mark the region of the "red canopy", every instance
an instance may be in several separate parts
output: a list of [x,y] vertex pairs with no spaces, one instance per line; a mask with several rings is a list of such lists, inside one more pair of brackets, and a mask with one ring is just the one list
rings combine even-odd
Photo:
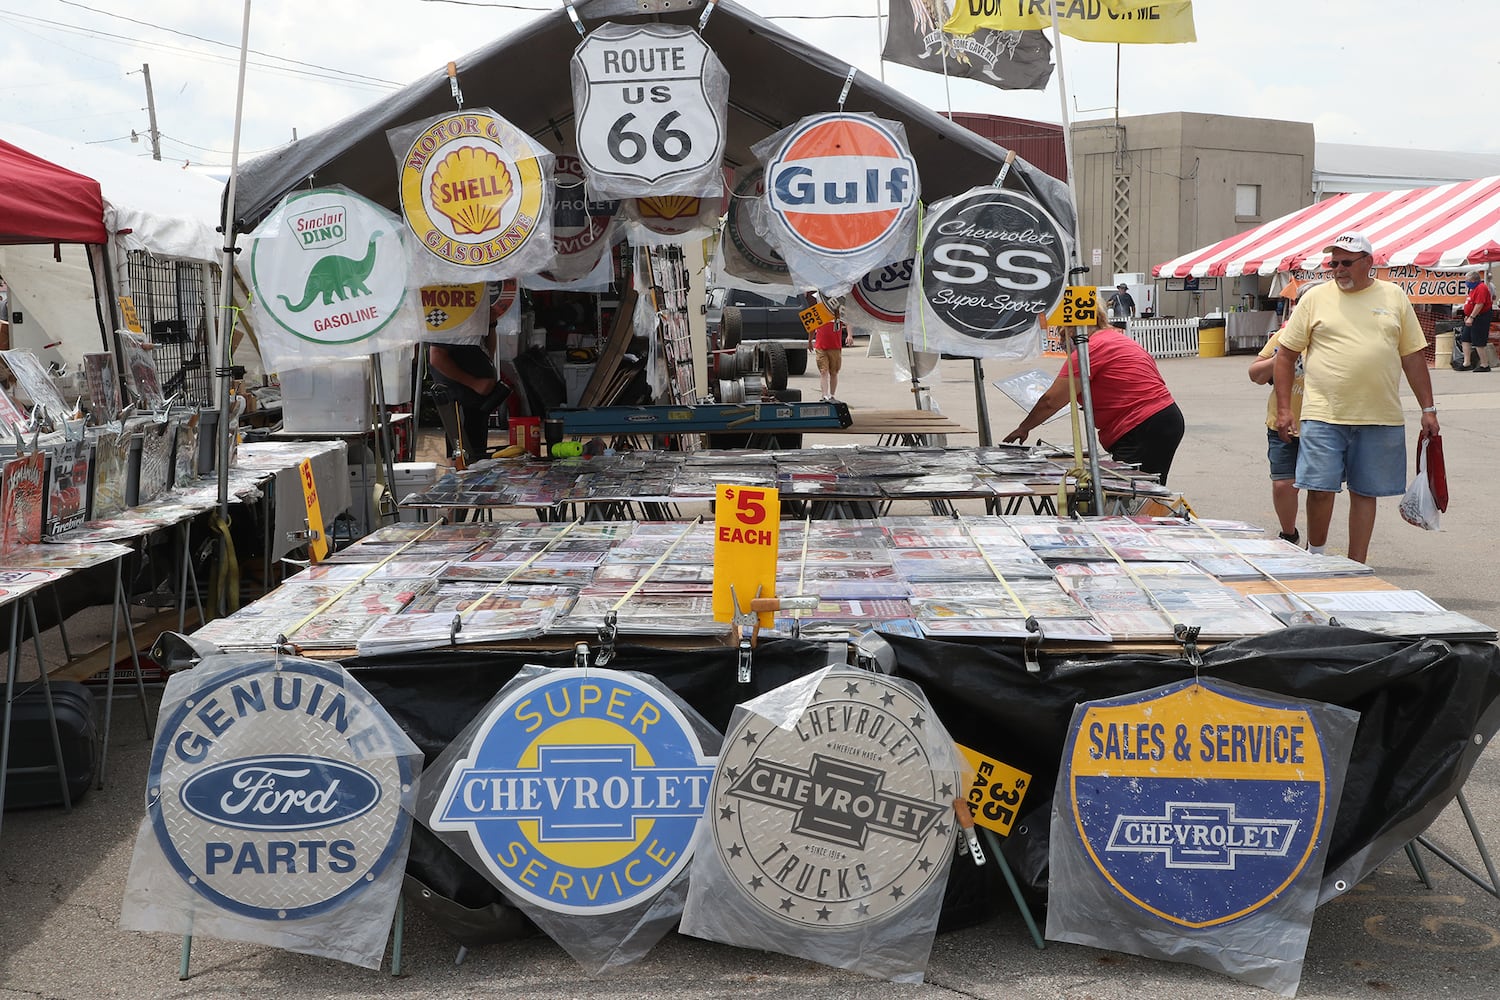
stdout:
[[0,244],[55,243],[104,243],[107,237],[103,221],[103,203],[100,186],[95,180],[66,169],[0,140]]

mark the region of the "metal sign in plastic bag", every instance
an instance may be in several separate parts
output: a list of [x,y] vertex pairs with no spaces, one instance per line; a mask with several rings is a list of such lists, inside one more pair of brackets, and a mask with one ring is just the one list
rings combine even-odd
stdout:
[[1016,191],[985,186],[938,203],[924,220],[918,251],[918,278],[909,288],[906,312],[908,338],[918,349],[944,351],[971,357],[1032,357],[1040,352],[1039,320],[1054,309],[1063,295],[1072,239],[1034,198]]
[[954,847],[958,765],[956,748],[917,687],[868,671],[832,668],[799,679],[736,709],[715,774],[711,798],[709,844],[695,856],[682,932],[731,944],[782,952],[892,980],[920,981],[932,943]]
[[900,124],[871,115],[836,112],[808,117],[756,145],[753,150],[765,167],[767,240],[783,255],[798,288],[816,289],[829,297],[842,295],[875,266],[911,256],[920,191],[917,167]]
[[418,818],[468,861],[587,969],[596,972],[637,959],[670,929],[680,913],[695,833],[706,806],[719,735],[668,689],[645,675],[606,670],[525,668],[432,766],[418,797]]
[[574,52],[570,69],[577,119],[577,145],[590,186],[596,197],[620,198],[684,194],[716,197],[721,189],[720,164],[723,154],[729,85],[728,74],[712,50],[690,26],[665,24],[627,25],[608,23],[590,32]]
[[1293,700],[1216,681],[1188,681],[1145,692],[1079,705],[1073,716],[1053,810],[1047,937],[1205,966],[1288,995],[1295,992],[1358,714],[1335,706]]
[[412,284],[497,280],[532,273],[546,266],[552,258],[552,154],[491,109],[479,108],[445,114],[389,130],[386,134],[396,159],[403,218],[420,249],[413,249]]
[[148,779],[146,813],[138,835],[121,914],[122,927],[256,942],[374,968],[380,965],[400,889],[410,835],[409,802],[422,755],[374,699],[337,664],[286,658],[208,657],[192,670],[171,676],[162,702]]

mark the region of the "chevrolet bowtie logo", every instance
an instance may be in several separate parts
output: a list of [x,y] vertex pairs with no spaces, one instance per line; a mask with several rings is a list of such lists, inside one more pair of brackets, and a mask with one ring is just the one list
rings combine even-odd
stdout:
[[731,795],[795,811],[793,832],[862,849],[871,830],[912,842],[920,841],[943,809],[931,802],[882,790],[885,772],[815,754],[809,771],[777,762],[757,758],[728,790]]
[[1299,825],[1295,819],[1242,819],[1237,817],[1235,803],[1197,803],[1167,802],[1165,816],[1117,816],[1106,847],[1107,852],[1158,853],[1165,855],[1165,868],[1234,870],[1237,858],[1242,855],[1285,857]]

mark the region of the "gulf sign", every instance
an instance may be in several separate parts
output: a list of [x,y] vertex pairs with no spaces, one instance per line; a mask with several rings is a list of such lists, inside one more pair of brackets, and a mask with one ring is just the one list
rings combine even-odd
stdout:
[[1170,924],[1197,930],[1244,919],[1277,899],[1310,866],[1324,838],[1328,768],[1324,744],[1310,711],[1200,682],[1189,682],[1088,704],[1075,713],[1064,755],[1064,780],[1078,836],[1099,877],[1132,904]]
[[461,759],[452,767],[427,823],[434,831],[466,835],[489,875],[520,902],[561,914],[607,914],[650,902],[684,870],[690,858],[694,833],[707,805],[714,760],[705,756],[695,730],[672,695],[635,675],[614,670],[553,670],[513,687],[495,704]]
[[867,115],[832,113],[808,118],[794,126],[766,164],[768,208],[793,241],[812,253],[844,257],[871,250],[896,231],[918,201],[918,179],[915,161],[896,132],[878,119]]

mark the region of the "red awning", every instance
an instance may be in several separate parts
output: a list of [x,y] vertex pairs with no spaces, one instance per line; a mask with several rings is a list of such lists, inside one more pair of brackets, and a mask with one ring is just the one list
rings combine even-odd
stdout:
[[0,140],[0,244],[47,243],[104,243],[106,238],[100,185],[93,179],[66,169]]
[[1377,266],[1416,266],[1433,270],[1500,261],[1500,177],[1491,177],[1428,188],[1383,192],[1345,193],[1156,266],[1152,273],[1161,277],[1236,276],[1244,274],[1269,274],[1296,269],[1316,270],[1324,265],[1324,247],[1342,232],[1358,231],[1371,241]]

